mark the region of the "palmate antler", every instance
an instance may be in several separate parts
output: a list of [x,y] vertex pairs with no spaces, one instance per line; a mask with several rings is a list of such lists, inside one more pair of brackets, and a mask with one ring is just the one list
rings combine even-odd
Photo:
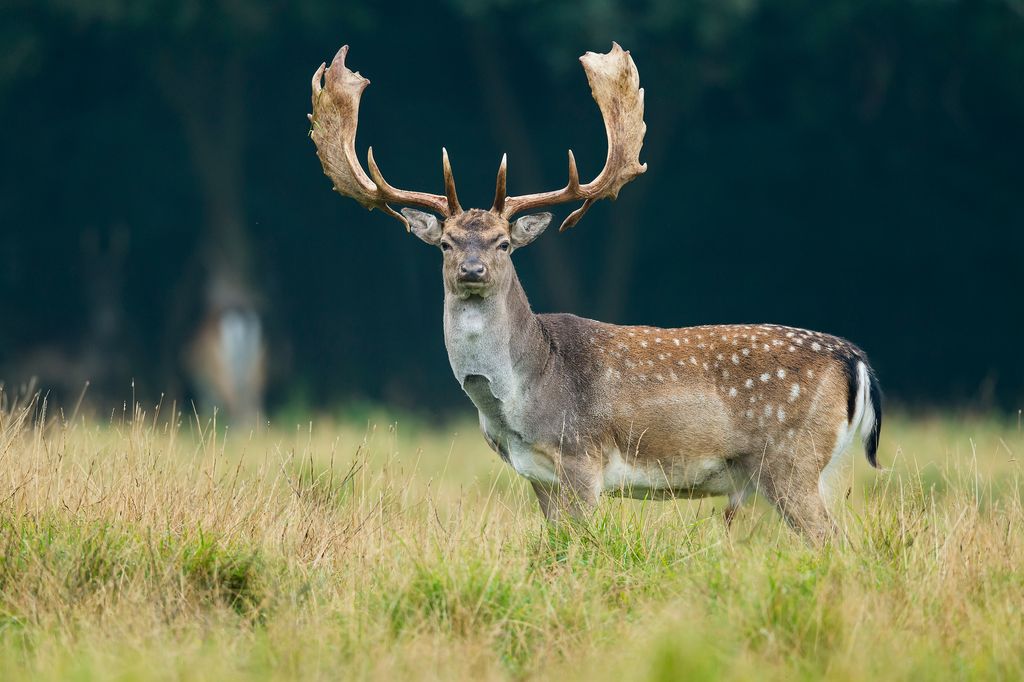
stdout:
[[[588,52],[580,58],[605,125],[608,142],[606,165],[593,181],[581,185],[573,153],[569,151],[569,178],[566,187],[555,191],[510,197],[506,197],[507,156],[503,157],[498,173],[495,199],[491,211],[507,219],[524,211],[574,201],[585,202],[562,222],[561,231],[573,226],[597,200],[617,197],[621,187],[646,171],[646,165],[638,162],[646,127],[643,118],[643,92],[636,67],[628,52],[614,42],[611,51],[606,54]],[[326,175],[332,179],[338,193],[355,199],[368,209],[379,208],[409,227],[408,221],[388,204],[418,206],[449,218],[462,212],[457,196],[447,152],[442,150],[445,196],[395,189],[383,179],[370,147],[368,154],[369,178],[359,164],[354,146],[360,98],[369,81],[344,65],[349,46],[342,46],[328,69],[323,63],[312,78],[313,113],[308,116],[313,127],[310,132]]]
[[313,113],[307,115],[312,125],[310,135],[314,142],[325,173],[334,183],[334,189],[341,194],[353,198],[370,210],[378,208],[402,222],[408,231],[409,224],[406,218],[391,208],[389,204],[417,206],[448,217],[461,213],[447,151],[442,148],[442,158],[446,196],[397,189],[385,181],[374,159],[372,147],[368,151],[369,178],[363,170],[354,151],[360,96],[371,81],[345,67],[345,59],[349,48],[346,44],[337,52],[329,68],[322,63],[312,78],[312,97]]
[[582,200],[583,205],[571,213],[562,223],[560,232],[575,225],[595,201],[605,198],[615,199],[621,187],[646,171],[647,166],[638,162],[646,127],[643,118],[644,102],[637,69],[629,53],[613,42],[612,50],[606,54],[588,52],[580,58],[590,84],[593,96],[601,111],[607,133],[608,149],[605,166],[593,181],[581,186],[573,152],[568,152],[568,183],[563,189],[549,192],[510,197],[506,197],[507,157],[503,157],[498,173],[495,201],[491,210],[507,219],[518,213],[541,207]]

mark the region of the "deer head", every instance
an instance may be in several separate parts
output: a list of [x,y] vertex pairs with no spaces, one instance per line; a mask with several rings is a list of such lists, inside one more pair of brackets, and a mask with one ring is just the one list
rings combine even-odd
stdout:
[[[348,45],[340,49],[329,66],[322,64],[312,78],[311,134],[326,175],[333,181],[335,190],[371,210],[376,208],[399,220],[422,241],[439,247],[443,253],[446,290],[463,298],[474,295],[487,296],[500,289],[512,278],[511,252],[533,241],[544,231],[553,216],[545,212],[529,214],[513,220],[515,215],[567,202],[583,202],[561,223],[560,232],[575,225],[596,201],[606,198],[615,199],[622,186],[647,170],[638,160],[646,128],[643,118],[643,89],[639,87],[639,76],[629,52],[614,43],[608,54],[586,53],[580,59],[604,121],[609,145],[604,169],[589,183],[581,184],[572,150],[568,154],[568,183],[560,190],[509,197],[506,192],[507,156],[503,156],[497,175],[495,199],[490,210],[461,209],[447,152],[442,148],[442,164],[445,192],[441,195],[398,189],[385,182],[370,147],[367,157],[369,174],[365,173],[356,156],[355,144],[360,96],[370,81],[345,66]],[[399,213],[391,206],[407,206]]]

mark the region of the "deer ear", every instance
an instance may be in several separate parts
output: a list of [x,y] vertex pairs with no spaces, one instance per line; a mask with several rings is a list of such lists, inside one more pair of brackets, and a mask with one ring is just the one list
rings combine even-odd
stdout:
[[513,244],[517,249],[530,243],[543,233],[552,220],[552,214],[548,212],[539,213],[523,216],[514,221],[510,228],[510,237]]
[[409,208],[403,208],[401,211],[402,215],[409,221],[411,230],[418,238],[427,243],[436,246],[440,241],[442,233],[442,227],[436,217],[432,214]]

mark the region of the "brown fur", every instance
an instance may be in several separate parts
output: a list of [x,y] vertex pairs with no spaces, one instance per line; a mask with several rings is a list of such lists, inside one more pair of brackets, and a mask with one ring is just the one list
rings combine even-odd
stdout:
[[[611,447],[620,452],[628,464],[664,473],[668,495],[690,495],[691,489],[669,487],[674,471],[687,469],[695,460],[724,457],[733,487],[741,499],[744,490],[755,487],[775,503],[790,523],[816,542],[828,537],[834,528],[818,489],[819,477],[833,455],[840,430],[847,425],[848,384],[843,354],[863,355],[860,350],[838,337],[775,325],[727,325],[669,329],[617,326],[568,316],[539,315],[557,354],[572,353],[578,392],[591,403],[577,408],[588,416],[579,423],[568,449],[564,437],[541,448],[564,469],[567,480],[586,481],[598,475]],[[581,508],[597,503],[586,484],[574,490]],[[620,494],[647,496],[657,491],[624,489]]]

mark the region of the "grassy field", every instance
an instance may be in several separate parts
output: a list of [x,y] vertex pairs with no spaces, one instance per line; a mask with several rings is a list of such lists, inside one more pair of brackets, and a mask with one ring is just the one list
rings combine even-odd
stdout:
[[892,417],[886,421],[880,457],[887,471],[871,472],[856,449],[836,504],[846,540],[826,551],[813,551],[792,534],[766,504],[748,505],[729,534],[721,523],[722,500],[645,503],[608,500],[590,525],[556,532],[544,526],[528,488],[487,449],[472,422],[436,426],[379,416],[359,425],[323,417],[297,427],[278,424],[258,435],[197,424],[194,418],[138,411],[100,420],[46,417],[8,407],[0,418],[0,665],[3,679],[476,679],[539,678],[560,680],[681,679],[899,679],[1024,677],[1024,518],[1020,484],[1024,437],[1017,419]]

